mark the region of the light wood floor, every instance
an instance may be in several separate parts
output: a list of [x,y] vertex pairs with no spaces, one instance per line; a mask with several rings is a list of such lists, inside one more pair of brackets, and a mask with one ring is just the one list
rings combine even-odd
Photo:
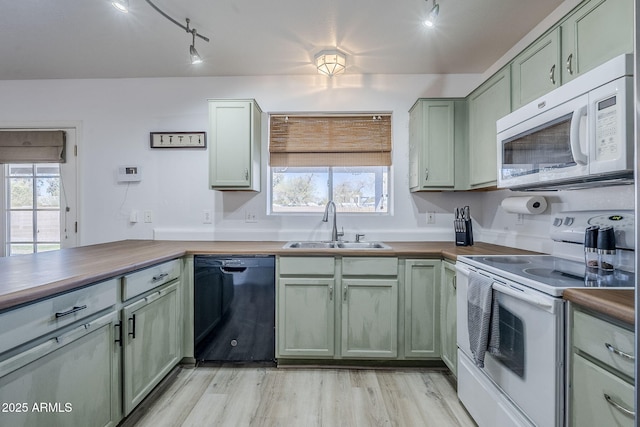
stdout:
[[194,369],[182,369],[177,378],[137,423],[135,427],[214,426],[324,426],[328,427],[347,426],[439,426],[476,426],[460,403],[446,371],[419,369],[378,370],[285,368],[263,367],[199,367]]

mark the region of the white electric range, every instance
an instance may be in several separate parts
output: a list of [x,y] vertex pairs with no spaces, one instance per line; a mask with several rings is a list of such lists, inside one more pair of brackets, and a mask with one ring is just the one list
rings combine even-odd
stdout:
[[[565,288],[596,287],[635,288],[635,276],[628,260],[633,259],[634,216],[632,211],[587,211],[558,213],[552,220],[551,236],[559,245],[556,255],[472,256],[457,257],[458,396],[480,427],[545,426],[562,426],[565,421],[565,304],[561,297]],[[475,332],[469,329],[468,290],[470,280],[483,280],[491,283],[494,304],[498,304],[497,315],[499,322],[499,348],[495,354],[487,352],[484,357],[484,366],[476,362],[469,341],[470,334]],[[593,272],[585,268],[583,250],[584,229],[590,225],[613,225],[619,249],[617,259],[618,269],[612,272]]]

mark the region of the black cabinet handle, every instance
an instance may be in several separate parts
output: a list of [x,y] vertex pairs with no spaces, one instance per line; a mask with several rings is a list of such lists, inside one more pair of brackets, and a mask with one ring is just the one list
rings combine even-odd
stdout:
[[168,273],[163,273],[157,276],[153,276],[152,279],[155,282],[163,279],[169,275]]
[[114,324],[114,329],[116,326],[118,329],[119,327],[118,332],[116,335],[115,343],[119,343],[121,348],[122,346],[122,321],[120,321]]
[[75,306],[69,310],[62,312],[56,312],[55,315],[56,318],[64,317],[74,313],[78,312],[87,308],[87,305],[84,305],[80,306]]
[[131,318],[127,319],[130,321],[132,321],[132,327],[130,332],[128,332],[128,335],[132,337],[132,339],[135,339],[135,329],[136,325],[135,314],[133,314]]

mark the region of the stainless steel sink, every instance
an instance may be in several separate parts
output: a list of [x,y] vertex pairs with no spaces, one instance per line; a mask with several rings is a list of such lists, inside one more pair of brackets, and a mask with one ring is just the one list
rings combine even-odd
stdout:
[[335,242],[313,241],[291,241],[293,242],[288,242],[282,247],[285,249],[293,249],[297,248],[302,249],[328,249],[335,248],[336,246]]
[[285,249],[391,249],[391,247],[384,243],[375,241],[359,242],[344,242],[340,241],[336,242],[320,241],[292,241],[287,243],[282,247]]
[[341,249],[391,249],[391,247],[381,242],[371,241],[369,242],[338,242],[337,247]]

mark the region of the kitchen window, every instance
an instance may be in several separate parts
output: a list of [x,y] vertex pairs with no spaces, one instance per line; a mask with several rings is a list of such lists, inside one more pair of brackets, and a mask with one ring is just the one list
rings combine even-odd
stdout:
[[[76,129],[54,130],[22,130],[0,130],[0,164],[0,211],[0,256],[6,256],[44,252],[77,245],[77,239],[76,148]],[[66,151],[71,146],[71,152]]]
[[44,163],[42,164],[10,164],[5,166],[6,198],[6,226],[7,234],[6,249],[7,255],[34,253],[60,249],[60,198],[61,191],[60,164]]
[[327,202],[332,199],[340,213],[389,213],[389,173],[391,162],[391,116],[387,114],[370,114],[316,115],[270,115],[270,133],[269,156],[271,185],[270,198],[270,213],[275,214],[323,212]]

